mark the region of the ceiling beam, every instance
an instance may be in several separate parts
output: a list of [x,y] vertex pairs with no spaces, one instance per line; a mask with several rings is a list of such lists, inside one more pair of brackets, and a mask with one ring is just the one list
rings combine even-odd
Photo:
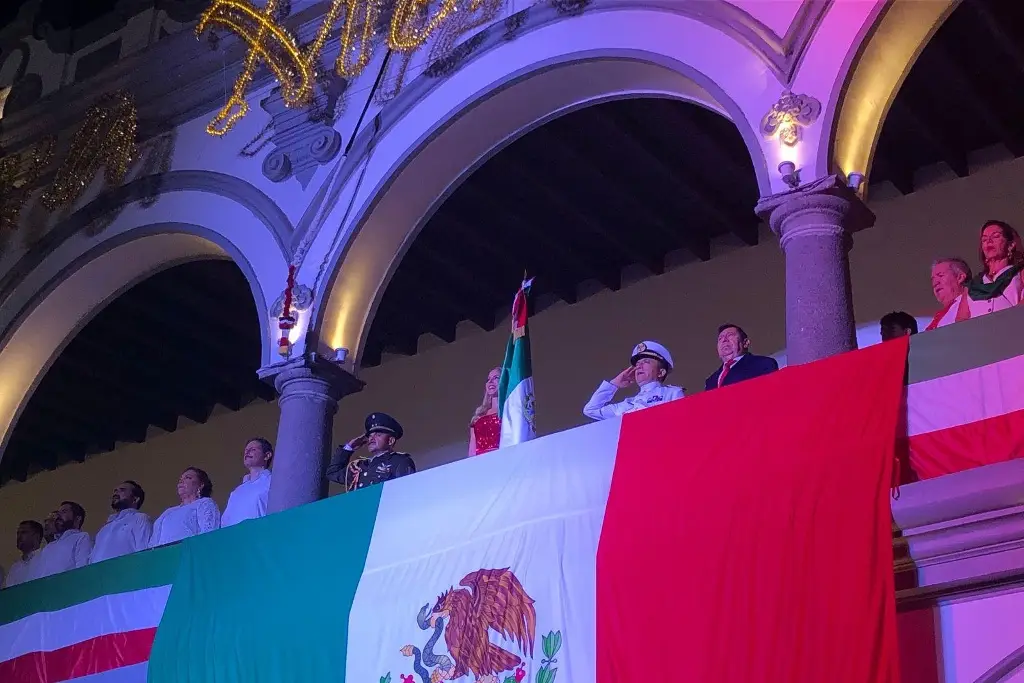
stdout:
[[666,126],[665,130],[677,131],[686,137],[686,149],[694,148],[698,150],[697,157],[714,159],[716,167],[721,169],[732,179],[750,181],[757,187],[755,174],[750,154],[742,140],[739,131],[731,121],[727,123],[733,127],[743,149],[743,156],[748,165],[737,163],[734,155],[712,135],[708,135],[702,128],[706,128],[698,119],[698,115],[703,113],[697,106],[666,98],[652,98],[648,100],[661,114],[661,118],[676,121],[676,125]]
[[1019,74],[1024,74],[1024,51],[1016,41],[1010,37],[1004,29],[1000,19],[995,16],[985,2],[979,1],[963,3],[974,12],[994,39],[996,43],[1011,60],[1014,64]]
[[[204,377],[199,373],[182,373],[174,364],[166,362],[152,362],[153,356],[143,352],[135,344],[127,344],[122,347],[106,344],[98,344],[91,339],[86,338],[75,348],[75,356],[80,351],[90,364],[105,373],[110,373],[123,383],[151,385],[180,398],[174,405],[177,415],[182,415],[195,422],[205,422],[208,416],[202,407],[211,401],[209,393],[201,389],[202,380],[192,381],[189,376]],[[254,372],[252,390],[257,390],[262,386],[270,386],[258,381]],[[221,389],[234,389],[233,385]]]
[[[637,162],[632,167],[649,169],[651,178],[660,178],[665,191],[656,191],[645,183],[637,183],[638,188],[646,189],[649,197],[659,196],[662,203],[673,207],[671,225],[687,225],[681,229],[672,228],[667,221],[659,220],[654,222],[672,238],[687,248],[702,261],[711,260],[710,235],[701,224],[713,226],[713,234],[728,234],[733,231],[729,221],[717,208],[711,207],[678,176],[670,162],[657,153],[653,152],[616,121],[604,114],[600,107],[594,107],[590,122],[598,131],[598,139],[613,141]],[[694,212],[696,220],[689,220]]]
[[[749,247],[759,244],[759,219],[753,210],[759,196],[757,181],[752,164],[742,167],[733,160],[729,150],[713,135],[707,135],[693,113],[694,106],[663,98],[651,98],[645,101],[652,106],[659,121],[675,121],[676,125],[643,126],[641,121],[636,129],[647,134],[652,143],[646,146],[660,148],[665,145],[675,163],[687,171],[685,181],[710,205],[718,207],[729,230]],[[750,202],[739,189],[748,184],[751,189]],[[739,202],[743,205],[734,212],[727,213],[724,209]],[[737,129],[735,135],[742,145],[742,139]],[[722,186],[730,188],[728,194],[721,191]]]
[[933,40],[922,53],[920,59],[931,58],[945,86],[951,85],[965,95],[960,101],[961,108],[969,110],[973,114],[972,119],[979,121],[997,136],[1010,150],[1015,157],[1024,156],[1024,136],[1021,132],[1010,127],[1000,116],[1004,108],[989,95],[975,87],[960,65],[956,63],[939,42]]
[[[547,252],[541,249],[532,249],[528,254],[522,236],[509,230],[494,229],[493,224],[487,232],[487,239],[482,238],[482,230],[475,230],[466,225],[460,217],[465,208],[462,202],[451,203],[451,209],[439,211],[432,220],[439,221],[445,235],[471,248],[474,257],[500,271],[494,274],[495,280],[512,284],[519,281],[524,272],[531,276],[540,276],[537,287],[551,291],[566,303],[572,304],[577,302],[576,282],[590,277],[590,270],[572,255],[573,260],[556,264]],[[511,234],[512,239],[503,239],[504,234]]]
[[[573,177],[561,176],[556,181],[571,187],[575,185],[590,187],[589,201],[600,203],[593,208],[611,214],[610,220],[630,226],[629,243],[641,244],[638,222],[656,226],[665,246],[660,246],[657,258],[638,255],[639,248],[635,246],[627,250],[616,246],[618,256],[625,256],[634,263],[640,263],[653,273],[659,274],[664,271],[664,254],[681,244],[680,235],[668,228],[660,218],[635,196],[635,187],[630,183],[630,189],[623,189],[621,180],[612,177],[600,168],[593,160],[585,158],[585,152],[576,145],[570,143],[569,136],[556,133],[549,125],[531,133],[538,146],[546,150],[557,150],[557,155],[569,161],[555,168],[568,168]],[[617,240],[615,244],[620,246],[623,240]],[[616,273],[615,278],[620,279],[621,273]],[[536,164],[543,161],[535,157]]]
[[401,265],[388,288],[401,278],[409,298],[446,311],[445,319],[451,319],[457,322],[468,319],[485,331],[492,331],[495,325],[494,312],[498,304],[483,300],[474,290],[463,291],[450,287],[438,277],[435,269],[429,269],[425,273],[419,264],[419,260],[411,259]]
[[969,165],[966,151],[956,148],[952,142],[944,136],[936,131],[932,126],[916,114],[911,104],[904,98],[896,97],[890,109],[889,116],[893,116],[901,129],[905,129],[909,134],[916,136],[938,153],[939,158],[950,167],[958,177],[966,177],[969,173]]
[[111,440],[113,436],[111,427],[101,419],[101,406],[99,402],[89,401],[82,403],[75,400],[78,396],[62,395],[58,392],[63,386],[58,384],[55,392],[37,391],[31,398],[22,415],[14,427],[12,435],[17,433],[18,425],[24,420],[29,423],[36,421],[46,428],[55,430],[71,426],[75,432],[86,435],[89,443],[103,444]]
[[167,399],[167,393],[162,390],[148,390],[134,378],[128,377],[123,366],[111,366],[101,371],[73,356],[61,355],[55,362],[50,371],[62,376],[78,377],[81,387],[88,387],[88,392],[103,397],[103,403],[113,399],[122,405],[137,407],[145,415],[151,424],[169,432],[176,431],[179,407],[176,403]]
[[[523,188],[531,187],[531,194],[539,194],[555,214],[578,226],[586,234],[597,236],[630,262],[639,263],[656,275],[664,272],[664,265],[661,258],[644,250],[638,246],[641,242],[622,237],[606,226],[604,217],[594,216],[590,207],[581,208],[578,203],[567,200],[562,192],[555,190],[552,183],[538,181],[515,160],[508,159],[506,167],[514,174],[514,182]],[[549,163],[544,165],[534,164],[535,168],[551,167]]]
[[[582,229],[582,236],[595,236],[607,246],[612,254],[628,263],[639,263],[653,273],[660,274],[665,270],[661,255],[651,254],[639,246],[643,241],[619,234],[605,225],[606,217],[593,215],[593,205],[581,210],[552,187],[566,181],[564,174],[559,174],[560,169],[571,169],[574,175],[581,169],[590,167],[590,163],[579,158],[558,135],[554,135],[546,126],[531,132],[530,137],[538,150],[543,149],[543,153],[522,154],[522,163],[526,163],[539,172],[543,169],[549,174],[542,182],[525,170],[518,159],[506,158],[502,170],[509,175],[507,182],[534,196],[540,195],[555,215]],[[592,196],[614,187],[614,184],[604,184],[602,175],[602,186],[591,186]],[[557,155],[570,159],[568,164],[561,162],[553,163],[552,159],[557,157],[551,152],[557,148]],[[558,140],[559,147],[546,144],[549,140]],[[555,182],[546,182],[549,177]],[[575,182],[581,182],[577,175]],[[584,211],[592,212],[585,216]]]
[[[577,252],[566,246],[566,243],[522,215],[521,207],[511,206],[506,203],[496,205],[497,199],[485,196],[474,184],[466,183],[459,190],[460,201],[471,207],[474,214],[488,216],[493,226],[499,226],[498,230],[491,230],[495,234],[507,234],[513,237],[509,240],[501,240],[504,245],[514,241],[521,235],[529,235],[537,246],[530,253],[543,253],[551,260],[564,263],[564,270],[576,273],[581,280],[593,277],[599,280],[605,287],[618,289],[617,276],[585,263]],[[569,298],[575,299],[577,282],[570,282],[563,277],[557,277],[549,283],[563,299],[570,303]],[[502,195],[501,200],[508,199]]]

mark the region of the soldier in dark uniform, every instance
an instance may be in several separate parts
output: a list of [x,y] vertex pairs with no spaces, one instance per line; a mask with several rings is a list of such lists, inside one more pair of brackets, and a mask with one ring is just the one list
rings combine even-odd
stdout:
[[[387,481],[416,472],[415,464],[410,454],[394,451],[394,445],[404,434],[402,427],[395,419],[385,413],[371,413],[364,422],[365,432],[336,449],[326,472],[327,479],[345,486],[347,492]],[[370,456],[352,459],[354,454],[365,445]]]

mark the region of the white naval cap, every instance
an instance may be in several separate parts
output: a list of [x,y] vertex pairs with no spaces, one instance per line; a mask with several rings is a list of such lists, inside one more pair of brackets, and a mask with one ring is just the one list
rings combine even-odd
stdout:
[[643,341],[635,346],[632,352],[631,359],[631,365],[635,365],[638,360],[642,358],[650,358],[661,361],[667,366],[668,370],[672,370],[674,366],[671,355],[665,346],[655,341]]

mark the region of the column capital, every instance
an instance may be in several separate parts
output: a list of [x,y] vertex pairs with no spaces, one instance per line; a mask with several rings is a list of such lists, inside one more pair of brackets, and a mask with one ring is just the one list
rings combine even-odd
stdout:
[[345,396],[360,391],[365,387],[365,383],[337,363],[333,362],[314,352],[309,352],[284,363],[259,369],[259,377],[265,381],[272,382],[282,401],[298,396],[336,402]]
[[755,211],[760,217],[767,219],[772,230],[780,239],[783,250],[792,239],[804,236],[835,236],[852,233],[873,226],[876,217],[853,189],[847,186],[839,175],[830,175],[785,192],[762,198],[756,206]]

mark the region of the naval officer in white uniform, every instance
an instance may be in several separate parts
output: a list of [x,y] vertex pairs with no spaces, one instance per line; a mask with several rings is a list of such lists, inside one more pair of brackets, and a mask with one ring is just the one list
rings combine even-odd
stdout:
[[[610,381],[603,381],[585,406],[583,411],[586,416],[596,420],[611,418],[684,397],[685,393],[683,388],[663,383],[673,367],[671,355],[663,345],[653,341],[644,341],[634,347],[629,366]],[[635,383],[640,389],[636,395],[616,403],[612,403],[618,389],[630,387]]]

